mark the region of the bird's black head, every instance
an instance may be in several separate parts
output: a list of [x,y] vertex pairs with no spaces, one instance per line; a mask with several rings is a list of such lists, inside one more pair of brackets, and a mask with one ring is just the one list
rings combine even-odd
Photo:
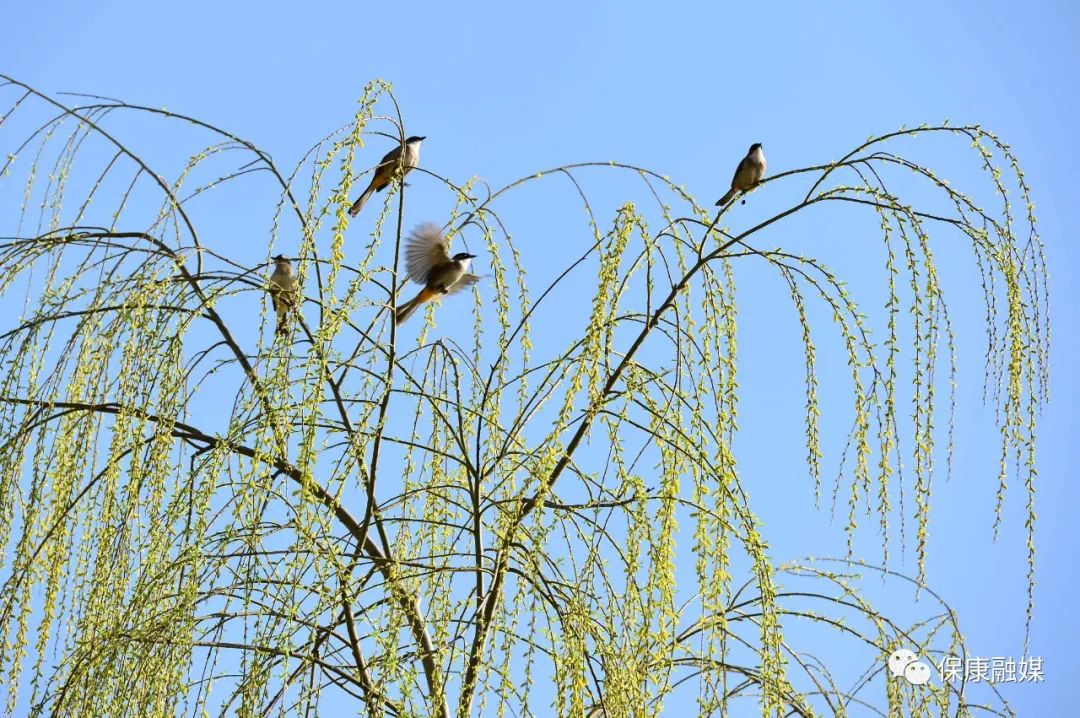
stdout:
[[751,145],[749,152],[754,152],[754,151],[762,148],[762,143],[755,143]]
[[287,258],[283,255],[280,254],[272,258],[276,262],[289,262],[288,258]]
[[424,136],[411,136],[406,139],[406,144],[418,143],[422,141],[427,138]]
[[454,255],[452,259],[455,261],[459,261],[467,259],[471,259],[477,256],[468,253],[462,252]]

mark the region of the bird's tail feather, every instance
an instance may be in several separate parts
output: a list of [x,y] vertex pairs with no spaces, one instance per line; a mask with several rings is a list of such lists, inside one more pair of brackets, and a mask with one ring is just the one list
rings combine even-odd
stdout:
[[395,322],[400,325],[405,321],[421,306],[428,301],[436,297],[440,293],[435,290],[425,287],[418,294],[415,298],[404,304],[397,307],[395,318]]
[[364,205],[370,197],[374,190],[374,184],[370,184],[349,209],[349,214],[355,217],[361,210]]
[[724,206],[730,203],[734,198],[737,193],[736,189],[732,188],[721,198],[717,201],[715,206]]

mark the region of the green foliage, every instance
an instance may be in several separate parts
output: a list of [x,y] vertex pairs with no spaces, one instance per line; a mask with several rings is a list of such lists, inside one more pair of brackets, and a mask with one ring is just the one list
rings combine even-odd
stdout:
[[[0,127],[41,110],[49,117],[11,142],[2,182],[26,182],[14,237],[0,245],[0,289],[28,288],[23,313],[0,334],[0,662],[9,713],[19,704],[35,715],[309,715],[346,699],[368,715],[660,715],[676,698],[714,716],[755,700],[763,716],[846,714],[850,706],[874,704],[890,715],[975,715],[960,687],[924,691],[880,678],[883,657],[900,644],[955,652],[962,639],[951,611],[905,626],[878,613],[856,589],[863,562],[776,564],[737,469],[738,398],[735,275],[739,262],[762,260],[789,290],[805,352],[805,442],[809,478],[821,496],[820,361],[811,306],[826,309],[839,331],[850,374],[852,426],[832,495],[846,498],[848,544],[854,552],[860,512],[875,514],[884,563],[889,560],[890,519],[904,520],[904,484],[914,493],[916,586],[923,587],[938,430],[939,349],[946,350],[949,394],[945,457],[951,461],[956,378],[955,340],[931,247],[933,232],[968,238],[986,299],[987,398],[996,406],[1000,439],[999,516],[1011,475],[1025,483],[1028,509],[1029,586],[1034,586],[1035,421],[1047,390],[1048,311],[1044,261],[1025,179],[1008,146],[979,126],[926,126],[871,138],[835,162],[771,176],[757,192],[806,187],[798,201],[750,229],[730,233],[678,185],[648,170],[614,163],[572,165],[531,174],[480,199],[476,179],[458,185],[423,168],[453,199],[447,235],[478,250],[491,274],[474,293],[472,336],[406,342],[394,325],[407,190],[391,186],[366,244],[347,215],[373,132],[401,142],[406,133],[388,84],[369,84],[353,121],[319,141],[288,176],[253,144],[191,117],[104,99],[72,108],[7,78]],[[771,230],[827,203],[877,215],[884,252],[886,337],[880,344],[841,278],[813,257],[753,246]],[[269,180],[277,197],[265,253],[294,255],[305,295],[291,336],[277,339],[265,301],[267,265],[243,266],[200,232],[199,199],[257,174]],[[552,178],[570,179],[587,214],[587,237],[568,269],[537,293],[529,290],[518,247],[499,213],[501,200]],[[985,211],[934,173],[891,150],[907,135],[921,141],[970,141],[999,195],[997,211]],[[188,126],[206,145],[169,181],[106,127],[115,118]],[[788,643],[787,630],[805,622],[872,649],[873,667],[855,689],[839,688],[827,667]],[[560,346],[533,346],[537,326],[564,322],[553,302],[575,273],[595,272],[584,329]],[[578,178],[584,174],[637,177],[657,206],[626,202],[609,218],[597,217]],[[886,183],[896,170],[923,183],[949,212],[912,207]],[[903,416],[900,362],[911,361],[911,423]],[[109,224],[96,227],[91,203],[108,207]],[[1017,190],[1026,209],[1018,218],[1008,194]],[[258,332],[246,320],[262,302]],[[144,217],[149,197],[161,208]]]

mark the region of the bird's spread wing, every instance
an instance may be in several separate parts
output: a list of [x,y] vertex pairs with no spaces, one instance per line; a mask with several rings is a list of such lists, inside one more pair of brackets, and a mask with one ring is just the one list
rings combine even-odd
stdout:
[[408,240],[405,251],[406,271],[409,278],[418,283],[425,284],[430,271],[433,267],[450,261],[448,243],[437,226],[428,222],[413,230]]
[[456,283],[449,287],[446,293],[448,295],[457,293],[470,287],[480,280],[481,276],[465,273]]

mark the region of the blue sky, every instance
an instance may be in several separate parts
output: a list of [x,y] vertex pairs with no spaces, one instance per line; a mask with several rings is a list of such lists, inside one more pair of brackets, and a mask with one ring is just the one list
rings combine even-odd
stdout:
[[[1076,69],[1080,64],[1080,10],[1066,2],[761,3],[601,2],[388,4],[321,2],[277,4],[185,2],[182,6],[117,1],[32,3],[7,0],[0,6],[0,70],[46,91],[92,92],[201,117],[253,141],[288,168],[318,137],[351,118],[364,83],[377,77],[392,81],[410,130],[426,135],[423,166],[460,180],[478,174],[495,186],[540,169],[582,160],[620,160],[669,174],[704,202],[722,194],[734,165],[751,142],[764,142],[772,172],[833,160],[871,134],[943,119],[984,124],[1011,144],[1027,172],[1047,248],[1054,328],[1050,403],[1041,420],[1036,614],[1030,653],[1045,657],[1046,684],[1004,687],[1019,715],[1043,716],[1071,705],[1080,623],[1074,610],[1080,540],[1072,526],[1080,492],[1075,481],[1080,296],[1069,269],[1080,259],[1068,213],[1077,200]],[[992,416],[979,404],[981,340],[977,289],[961,271],[945,287],[955,299],[965,349],[954,478],[936,483],[928,582],[956,608],[974,655],[1021,655],[1024,597],[1021,495],[1014,487],[1000,540],[990,543],[994,488]],[[776,446],[769,422],[801,409],[801,374],[797,374],[798,343],[776,337],[775,326],[796,337],[791,311],[750,277],[740,283],[742,416],[741,467],[777,560],[842,551],[841,528],[809,508],[813,489],[803,478],[799,425]],[[859,266],[847,250],[856,235],[812,222],[797,236],[775,234],[769,242],[824,256],[840,269]],[[238,261],[262,262],[266,246],[246,244],[240,234],[221,241]],[[519,238],[550,259],[559,244],[521,228]],[[834,469],[839,446],[826,446],[826,476]]]

